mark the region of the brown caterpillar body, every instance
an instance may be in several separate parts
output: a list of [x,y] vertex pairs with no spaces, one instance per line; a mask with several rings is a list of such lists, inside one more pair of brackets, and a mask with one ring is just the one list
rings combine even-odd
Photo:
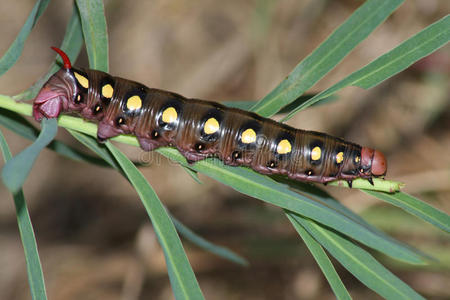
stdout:
[[60,112],[76,112],[85,118],[99,121],[97,137],[101,141],[120,134],[132,134],[137,136],[142,149],[150,151],[162,146],[175,146],[186,158],[191,163],[214,155],[228,165],[249,167],[262,174],[282,174],[296,180],[320,182],[324,183],[338,179],[352,180],[356,178],[371,178],[385,175],[387,166],[386,160],[381,152],[317,132],[300,130],[247,111],[226,107],[218,103],[194,99],[189,99],[177,94],[161,90],[149,88],[139,83],[116,77],[97,70],[85,70],[72,68],[68,59],[60,49],[54,49],[63,57],[64,67],[52,76],[41,90],[34,101],[33,114],[36,119],[57,117]]

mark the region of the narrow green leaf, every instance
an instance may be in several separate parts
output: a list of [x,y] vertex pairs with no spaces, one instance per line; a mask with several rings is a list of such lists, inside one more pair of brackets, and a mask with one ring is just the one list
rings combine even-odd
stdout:
[[16,38],[7,51],[0,60],[0,76],[9,70],[15,63],[17,61],[23,50],[25,42],[32,29],[41,15],[45,10],[50,0],[38,0],[34,6],[24,25]]
[[385,233],[367,222],[360,216],[356,214],[342,204],[326,192],[316,186],[301,182],[291,181],[277,177],[276,180],[280,182],[284,183],[288,185],[298,193],[313,200],[331,208],[344,215],[356,223],[377,235],[381,238],[386,240],[392,243],[398,244],[404,246],[398,241],[389,236]]
[[175,228],[163,205],[150,185],[143,176],[128,158],[108,141],[106,145],[117,161],[139,195],[144,205],[151,220],[160,244],[164,252],[170,280],[176,299],[203,299],[202,293],[185,253],[182,245]]
[[[208,251],[219,256],[241,265],[246,265],[249,263],[244,259],[226,248],[213,244],[195,233],[190,229],[172,216],[171,217],[173,222],[178,232],[191,242]],[[106,161],[113,167],[120,171],[121,171],[110,151],[97,143],[95,139],[73,130],[69,129],[67,130],[79,141]],[[183,167],[189,172],[192,172],[196,178],[201,182],[198,178],[197,173],[187,167]],[[126,178],[126,175],[122,173]]]
[[294,69],[280,84],[253,107],[252,111],[267,117],[273,115],[283,107],[292,102],[298,97],[311,87],[333,68],[362,41],[394,11],[404,0],[368,0],[362,5],[315,50],[301,62]]
[[[13,194],[19,230],[24,251],[28,277],[32,299],[36,299],[43,300],[47,299],[45,286],[41,263],[39,257],[35,236],[22,189],[20,189],[17,193]],[[5,163],[11,160],[12,156],[2,132],[0,130],[0,146],[4,159]]]
[[[275,205],[298,213],[309,218],[313,219],[357,240],[362,243],[396,259],[416,264],[424,264],[425,255],[402,245],[394,245],[380,236],[331,208],[292,191],[287,187],[267,177],[257,173],[247,168],[226,166],[217,159],[207,159],[191,165],[187,164],[186,160],[177,150],[169,148],[162,148],[156,151],[167,157],[221,182],[245,194]],[[66,128],[76,130],[96,137],[98,127],[92,123],[86,122],[80,118],[68,116],[61,116],[58,121],[59,125]],[[0,107],[4,107],[17,112],[31,115],[31,105],[15,102],[9,97],[0,95]],[[136,146],[140,145],[135,137],[122,135],[111,139]]]
[[20,115],[16,113],[0,107],[0,125],[1,125],[10,130],[23,137],[34,141],[37,137],[39,132],[30,122]]
[[[247,168],[226,166],[217,159],[208,159],[198,162],[189,167],[202,173],[227,185],[240,192],[272,204],[301,214],[333,228],[351,237],[368,246],[378,250],[394,258],[416,264],[422,264],[424,255],[414,250],[386,239],[327,206],[314,201],[309,198],[289,190],[286,186],[278,183],[267,177],[257,173]],[[178,151],[168,148],[162,148],[157,151],[170,158],[185,165],[185,160]]]
[[398,73],[405,69],[417,61],[435,51],[449,42],[450,38],[450,15],[447,16],[434,23],[402,43],[398,46],[359,70],[351,74],[344,79],[299,106],[285,117],[282,121],[286,121],[299,111],[320,101],[326,97],[328,97],[344,87],[351,86],[357,86],[366,89],[370,88]]
[[224,101],[220,103],[228,107],[241,109],[244,110],[248,110],[253,106],[254,106],[256,102],[254,101]]
[[120,170],[119,166],[115,160],[111,153],[105,146],[101,145],[93,138],[85,135],[74,130],[68,129],[69,133],[81,143],[87,147],[92,151],[95,153],[105,161],[112,167],[118,170]]
[[31,145],[5,164],[2,170],[2,179],[8,189],[14,193],[19,191],[27,177],[35,161],[41,150],[47,146],[54,138],[57,132],[57,119],[43,119],[42,124],[42,130],[39,136],[32,145]]
[[409,286],[393,274],[382,265],[366,251],[350,240],[333,231],[322,226],[311,220],[308,221],[291,212],[288,212],[293,219],[301,225],[334,257],[359,280],[368,287],[386,299],[425,299]]
[[80,14],[83,33],[88,55],[90,68],[98,70],[108,72],[108,40],[106,20],[105,17],[103,1],[99,0],[75,0]]
[[391,204],[401,208],[408,212],[412,214],[449,233],[450,233],[450,216],[443,212],[420,200],[406,193],[400,192],[393,194],[389,194],[371,191],[365,191],[366,193]]
[[[96,138],[91,137],[81,133],[75,130],[67,129],[72,135],[76,139],[85,146],[89,148],[93,152],[98,155],[102,159],[98,159],[94,157],[88,156],[89,159],[94,159],[96,164],[97,163],[102,166],[106,166],[116,168],[114,169],[120,170],[120,169],[110,151],[103,145],[98,142]],[[135,166],[139,167],[148,165],[137,161],[132,161]],[[100,161],[101,163],[97,162]]]
[[[309,100],[315,96],[316,95],[302,95],[295,100],[291,103],[284,107],[279,110],[277,114],[283,114],[288,113],[303,103]],[[254,101],[224,101],[220,103],[226,106],[240,109],[245,110],[249,110],[254,106],[256,102]],[[326,98],[316,104],[320,105],[331,102],[337,100],[338,96],[331,96],[327,98]]]
[[[27,120],[21,116],[13,112],[0,108],[0,124],[6,128],[19,135],[33,141],[38,137],[39,131]],[[108,165],[102,160],[84,153],[62,142],[57,140],[53,140],[47,147],[61,155],[73,160],[78,161],[83,161],[95,164],[104,167]]]
[[246,266],[248,265],[248,261],[244,258],[240,256],[232,251],[224,247],[219,246],[210,242],[202,237],[198,235],[179,221],[175,217],[171,216],[172,221],[175,227],[182,236],[193,243],[209,252],[238,264]]
[[[68,56],[72,62],[76,61],[81,49],[83,43],[83,39],[81,27],[80,19],[77,8],[74,3],[72,14],[66,29],[63,41],[60,47]],[[52,63],[50,69],[47,74],[38,80],[38,81],[25,91],[13,97],[18,100],[30,100],[34,98],[47,80],[57,71],[59,70],[62,63],[62,58],[58,54],[56,57],[56,61]],[[49,48],[48,51],[52,51]]]
[[296,230],[303,240],[318,264],[330,285],[337,299],[352,299],[350,295],[342,282],[333,265],[322,247],[288,212],[286,215]]
[[198,173],[195,171],[186,166],[182,166],[182,167],[191,178],[195,181],[200,184],[204,184],[203,183],[198,176]]

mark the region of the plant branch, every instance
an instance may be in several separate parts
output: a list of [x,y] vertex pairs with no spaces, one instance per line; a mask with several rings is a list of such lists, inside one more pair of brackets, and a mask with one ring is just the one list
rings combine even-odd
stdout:
[[[58,119],[58,125],[67,129],[71,129],[96,137],[97,133],[97,125],[93,123],[85,121],[82,118],[64,115],[61,115]],[[391,193],[399,191],[404,185],[403,183],[395,181],[384,180],[375,178],[373,187],[367,180],[359,179],[353,180],[352,187],[358,189],[374,190]],[[32,105],[27,103],[17,102],[11,97],[4,95],[0,95],[0,107],[23,115],[30,116],[32,115]],[[139,144],[136,137],[128,135],[120,135],[110,140],[135,146],[139,146]],[[173,153],[166,147],[155,150],[168,158],[175,159],[182,165],[186,165],[186,161],[182,159],[180,153],[179,157],[174,158]],[[348,187],[348,182],[341,180],[340,180],[329,183],[329,185],[343,187]]]

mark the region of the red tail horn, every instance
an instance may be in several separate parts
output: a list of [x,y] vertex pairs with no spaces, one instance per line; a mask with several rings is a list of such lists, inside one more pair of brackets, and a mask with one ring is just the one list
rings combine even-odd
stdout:
[[65,52],[64,52],[60,49],[55,47],[51,47],[51,49],[55,51],[60,55],[62,59],[64,64],[64,68],[67,69],[71,69],[72,66],[71,65],[70,59],[68,57]]

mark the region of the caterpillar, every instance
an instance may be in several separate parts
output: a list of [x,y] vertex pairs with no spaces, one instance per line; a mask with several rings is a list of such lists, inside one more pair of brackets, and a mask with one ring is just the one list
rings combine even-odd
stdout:
[[33,116],[38,122],[43,118],[57,118],[61,112],[76,112],[86,119],[98,122],[97,138],[101,142],[120,134],[132,134],[136,136],[142,149],[148,151],[164,146],[176,147],[190,164],[208,157],[217,157],[227,165],[248,167],[262,174],[280,174],[294,180],[324,183],[340,179],[347,180],[351,188],[352,179],[361,178],[368,179],[373,185],[372,178],[385,176],[387,169],[387,162],[382,152],[318,132],[297,129],[251,112],[225,106],[215,102],[187,98],[175,93],[147,87],[137,82],[113,76],[97,70],[73,68],[66,54],[60,49],[52,47],[62,58],[63,66],[44,85],[33,102]]

